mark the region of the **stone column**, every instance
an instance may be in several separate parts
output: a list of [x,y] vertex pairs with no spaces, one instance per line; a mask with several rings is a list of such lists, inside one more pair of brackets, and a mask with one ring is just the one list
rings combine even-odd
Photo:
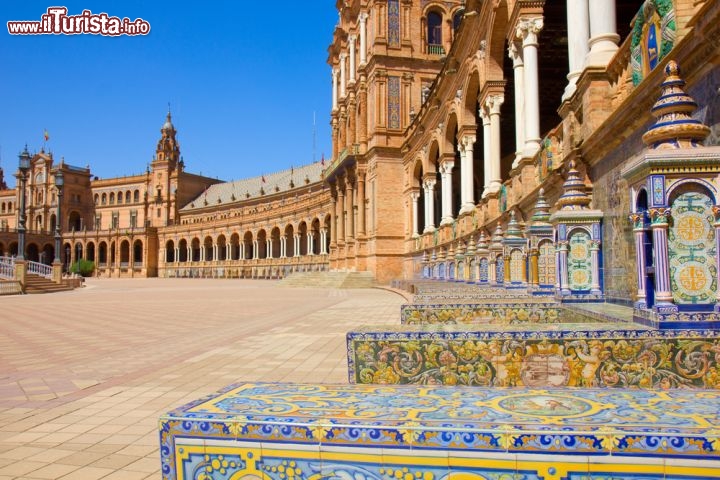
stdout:
[[443,160],[440,165],[442,188],[442,216],[440,225],[453,224],[452,205],[452,170],[454,166],[454,160]]
[[356,142],[356,118],[355,97],[354,92],[350,92],[348,105],[347,112],[348,119],[347,144],[351,148]]
[[367,58],[367,33],[366,22],[368,18],[368,14],[364,12],[359,15],[360,48],[360,65],[362,66],[366,64]]
[[348,39],[349,43],[349,60],[350,64],[349,66],[350,70],[349,75],[349,80],[350,84],[354,83],[356,79],[356,35],[350,35]]
[[636,278],[638,283],[637,298],[635,304],[636,308],[647,308],[646,289],[647,272],[646,270],[647,260],[645,256],[645,233],[644,214],[640,213],[635,213],[630,215],[630,219],[633,224],[633,230],[635,239],[636,261]]
[[481,106],[479,110],[479,114],[482,120],[483,130],[483,161],[484,181],[485,183],[483,193],[483,197],[487,196],[490,192],[491,166],[491,127],[489,111],[487,110],[486,106]]
[[302,255],[301,248],[301,243],[300,238],[301,240],[301,234],[297,233],[295,233],[293,237],[294,244],[294,248],[295,256],[300,256]]
[[475,210],[474,195],[474,163],[473,159],[474,155],[474,144],[476,140],[475,136],[469,135],[463,137],[459,145],[461,153],[461,173],[462,195],[462,204],[460,214],[471,213]]
[[266,238],[266,258],[273,258],[273,244],[272,239],[268,238],[267,240]]
[[568,41],[569,72],[567,76],[568,84],[565,89],[562,99],[564,101],[571,97],[575,91],[577,81],[583,70],[587,54],[589,50],[588,41],[590,36],[589,29],[589,16],[588,5],[585,0],[567,0],[567,19]]
[[[331,237],[330,246],[332,248],[336,246],[338,241],[337,226],[337,206],[338,202],[336,197],[334,194],[331,198],[331,204],[330,213],[331,217],[330,222],[330,233]],[[335,190],[334,184],[332,187],[331,185],[332,190]]]
[[503,256],[504,264],[503,262],[504,272],[504,283],[508,284],[512,284],[511,273],[511,268],[510,257],[509,255],[505,255]]
[[587,54],[586,61],[587,66],[596,66],[605,67],[618,49],[618,45],[620,38],[617,33],[615,0],[589,0],[590,37],[589,42],[590,52]]
[[658,312],[664,313],[676,311],[677,307],[673,305],[673,298],[670,285],[669,268],[668,242],[667,233],[671,212],[670,208],[658,208],[649,210],[653,235],[655,262],[655,298],[656,302],[655,307]]
[[366,175],[364,171],[357,171],[357,197],[358,219],[358,225],[357,238],[364,238],[366,234],[366,223],[365,200],[365,187]]
[[332,77],[332,109],[333,111],[337,110],[338,106],[338,72],[336,68],[333,68],[331,73]]
[[[517,167],[522,157],[522,153],[524,149],[525,135],[525,113],[524,68],[522,53],[517,44],[514,42],[509,45],[508,53],[513,62],[514,79],[515,119],[516,147],[516,157],[513,163],[513,168]],[[570,2],[575,0],[567,0]]]
[[286,258],[286,236],[281,234],[280,239],[280,258]]
[[179,260],[180,254],[180,249],[179,247],[175,247],[174,252],[174,260],[176,260],[172,263],[178,263],[181,261]]
[[521,19],[516,31],[516,36],[522,39],[524,68],[524,84],[525,126],[525,143],[523,151],[523,157],[531,158],[540,150],[540,127],[539,94],[538,34],[543,28],[543,17]]
[[498,95],[488,98],[486,103],[489,110],[490,116],[491,145],[490,146],[491,153],[490,168],[490,191],[495,192],[499,191],[502,185],[501,174],[501,141],[500,118],[500,111],[504,100],[503,96]]
[[322,227],[321,232],[321,246],[320,253],[323,254],[327,254],[327,229]]
[[240,242],[239,247],[240,251],[239,252],[239,258],[240,260],[244,260],[246,259],[245,244],[244,240]]
[[346,241],[353,241],[355,232],[354,219],[354,210],[353,199],[354,191],[352,183],[349,176],[347,176],[345,184],[346,189],[345,200],[346,230]]
[[412,238],[416,238],[419,237],[418,207],[418,202],[420,195],[420,193],[416,191],[413,191],[410,193],[412,202],[412,223],[411,221],[412,229],[411,227],[412,233]]
[[432,232],[435,231],[434,208],[434,189],[436,180],[432,179],[426,179],[424,182],[425,206],[425,224],[424,233]]
[[253,259],[255,260],[259,259],[259,241],[257,240],[253,240]]
[[600,275],[599,254],[601,241],[597,240],[593,240],[590,242],[591,264],[591,294],[596,295],[601,295],[602,292],[600,288]]
[[346,80],[347,76],[346,75],[346,62],[347,54],[342,52],[339,56],[340,66],[340,97],[342,100],[346,95],[346,86],[347,88]]
[[308,232],[306,236],[307,246],[307,252],[310,256],[314,255],[314,238],[312,232]]
[[344,211],[345,207],[345,196],[343,190],[344,185],[338,184],[337,216],[338,220],[337,225],[338,243],[345,243],[345,215]]

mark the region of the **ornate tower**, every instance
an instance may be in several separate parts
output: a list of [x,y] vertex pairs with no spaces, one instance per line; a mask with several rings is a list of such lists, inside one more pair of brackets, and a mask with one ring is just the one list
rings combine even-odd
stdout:
[[149,226],[157,227],[172,224],[175,218],[176,202],[175,194],[178,184],[178,176],[183,170],[184,166],[180,154],[180,148],[176,136],[177,132],[172,122],[170,110],[168,111],[165,122],[160,130],[161,134],[151,166],[148,194],[148,220]]

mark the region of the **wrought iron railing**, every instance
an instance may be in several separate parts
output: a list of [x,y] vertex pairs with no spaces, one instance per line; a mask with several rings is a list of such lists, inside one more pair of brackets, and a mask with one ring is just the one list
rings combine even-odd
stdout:
[[427,50],[428,54],[433,55],[443,55],[445,54],[445,50],[443,46],[442,45],[434,44],[428,44],[427,46]]

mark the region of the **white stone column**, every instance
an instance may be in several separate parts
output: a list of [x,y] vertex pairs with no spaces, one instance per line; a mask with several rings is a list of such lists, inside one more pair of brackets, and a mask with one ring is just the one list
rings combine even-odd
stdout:
[[598,295],[602,294],[600,287],[600,269],[599,262],[600,240],[593,240],[590,242],[591,262],[591,294]]
[[349,80],[350,84],[354,83],[356,79],[356,35],[349,35],[349,55],[350,59],[349,60],[350,64],[349,66],[350,70],[349,75]]
[[266,258],[273,258],[273,246],[272,239],[266,239],[266,254],[267,252]]
[[605,67],[618,49],[618,45],[620,38],[617,33],[616,22],[616,13],[615,0],[589,0],[589,21],[590,33],[589,46],[590,50],[586,58],[586,65]]
[[230,243],[226,243],[225,248],[225,260],[231,260],[232,258],[232,246]]
[[181,248],[177,247],[174,250],[174,262],[172,263],[179,263],[180,253],[180,249]]
[[418,209],[418,204],[420,193],[416,191],[412,191],[410,195],[411,195],[412,205],[412,223],[411,221],[412,229],[412,237],[416,239],[419,235]]
[[[513,168],[517,167],[521,158],[524,149],[525,135],[525,107],[524,70],[524,64],[522,56],[522,51],[514,41],[508,49],[509,56],[513,62],[514,78],[515,120],[516,146],[516,157],[513,164]],[[577,0],[568,0],[569,3]]]
[[285,235],[281,235],[280,238],[280,258],[286,258],[286,239]]
[[524,68],[524,87],[525,93],[524,97],[525,111],[525,144],[522,157],[531,158],[540,150],[540,122],[539,99],[538,33],[543,29],[543,19],[539,17],[520,20],[515,34],[522,39]]
[[206,246],[202,245],[200,247],[200,261],[205,261],[205,247]]
[[340,66],[340,98],[345,98],[346,94],[346,86],[347,88],[346,81],[347,78],[346,73],[346,62],[347,54],[342,52],[339,56]]
[[338,109],[338,72],[336,68],[332,68],[332,110],[335,111]]
[[239,247],[239,259],[241,260],[245,260],[245,245],[244,240],[240,242]]
[[259,241],[257,240],[253,240],[253,259],[259,259]]
[[575,91],[577,81],[583,70],[589,49],[589,13],[587,1],[567,0],[567,19],[568,41],[569,72],[567,76],[568,84],[565,89],[562,99],[563,101],[571,97]]
[[301,256],[300,243],[300,235],[301,234],[298,233],[294,234],[294,248],[295,256]]
[[461,181],[462,189],[461,193],[462,203],[460,214],[471,213],[475,210],[474,195],[474,144],[477,138],[471,134],[463,137],[460,143],[461,159]]
[[453,224],[452,205],[452,170],[454,166],[454,161],[450,160],[443,160],[440,165],[442,188],[442,216],[440,225]]
[[359,15],[360,46],[360,64],[361,66],[366,64],[367,56],[367,29],[366,22],[368,18],[368,14],[364,12]]
[[490,116],[487,107],[483,105],[479,109],[479,114],[482,120],[483,128],[483,169],[485,186],[484,184],[483,198],[490,193],[491,169],[491,129]]
[[320,253],[323,254],[327,254],[327,247],[326,249],[327,243],[327,230],[328,229],[325,228],[321,229],[321,244]]
[[433,179],[428,179],[424,181],[425,205],[425,224],[424,233],[432,232],[435,230],[434,209],[434,189],[436,181]]
[[314,240],[313,236],[311,232],[307,232],[307,254],[312,256],[313,254],[314,256]]
[[218,261],[219,251],[217,243],[212,246],[212,260],[214,261]]
[[490,180],[489,187],[491,192],[496,192],[500,190],[502,184],[501,173],[501,143],[500,120],[500,113],[501,107],[504,101],[504,97],[500,95],[488,97],[486,102],[490,115],[490,149],[491,153],[490,158]]

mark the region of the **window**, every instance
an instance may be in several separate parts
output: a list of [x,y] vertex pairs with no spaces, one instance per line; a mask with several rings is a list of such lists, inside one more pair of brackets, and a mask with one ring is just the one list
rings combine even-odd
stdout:
[[133,200],[135,203],[139,203],[140,201],[140,194],[139,190],[135,190],[134,193],[133,198]]
[[112,215],[112,228],[114,229],[118,229],[119,227],[119,216],[118,212],[113,212]]
[[444,54],[444,50],[442,44],[442,16],[436,12],[429,12],[427,19],[427,30],[428,54]]
[[137,226],[137,211],[134,210],[130,212],[130,228],[136,228]]

